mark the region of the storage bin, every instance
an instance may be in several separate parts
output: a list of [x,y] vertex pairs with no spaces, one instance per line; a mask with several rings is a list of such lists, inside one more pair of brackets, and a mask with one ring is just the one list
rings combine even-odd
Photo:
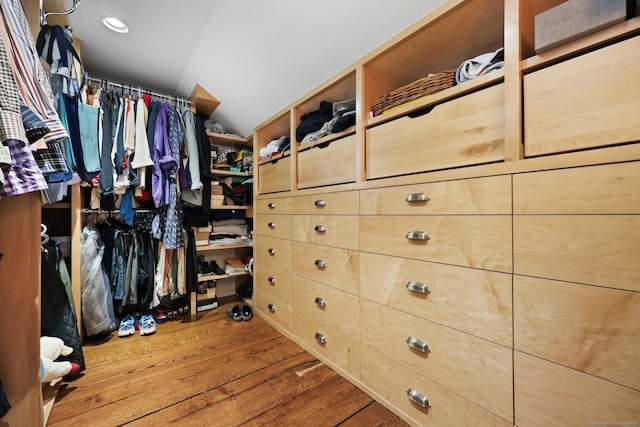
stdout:
[[545,11],[535,16],[535,49],[537,53],[541,53],[625,20],[627,13],[627,0],[569,0]]
[[352,135],[339,139],[319,144],[309,149],[300,152],[298,156],[298,188],[306,188],[352,182],[356,180],[356,162],[355,158],[356,152],[356,136]]
[[284,157],[259,165],[259,173],[258,190],[260,194],[287,191],[291,189],[291,157]]

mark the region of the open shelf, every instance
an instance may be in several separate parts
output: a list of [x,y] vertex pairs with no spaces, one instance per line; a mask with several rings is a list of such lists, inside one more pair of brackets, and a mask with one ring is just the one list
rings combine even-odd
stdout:
[[216,245],[204,245],[196,246],[196,252],[202,252],[231,249],[244,248],[254,247],[252,244],[244,243],[230,243],[232,244]]
[[237,272],[239,273],[234,273],[221,275],[211,274],[200,274],[198,277],[198,281],[201,282],[211,280],[219,280],[237,277],[250,276],[250,272]]

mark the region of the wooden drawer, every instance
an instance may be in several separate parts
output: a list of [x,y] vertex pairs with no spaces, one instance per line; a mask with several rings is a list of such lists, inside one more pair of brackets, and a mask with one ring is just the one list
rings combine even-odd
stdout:
[[356,250],[359,248],[359,216],[295,215],[293,218],[293,240]]
[[[486,216],[360,216],[360,247],[363,251],[438,262],[504,272],[512,272],[512,217],[505,215]],[[425,232],[430,240],[412,240],[406,237],[409,232]]]
[[352,135],[325,143],[303,151],[298,154],[298,188],[306,188],[353,182],[356,180],[356,136]]
[[254,243],[254,257],[263,263],[277,267],[287,271],[291,271],[292,265],[292,254],[291,241],[277,238],[262,236],[256,236]]
[[[511,421],[513,412],[512,357],[511,349],[399,311],[362,299],[362,309],[361,340],[364,346],[381,353],[388,357],[431,380],[506,419]],[[427,352],[410,347],[407,342],[411,337],[428,346]],[[363,354],[364,358],[368,357],[368,352]]]
[[[349,376],[357,381],[360,377],[361,350],[359,341],[353,338],[343,334],[338,330],[334,330],[318,323],[312,319],[307,317],[300,311],[294,309],[293,331],[295,336],[322,360],[330,363],[336,366]],[[320,334],[324,339],[325,343],[319,342],[320,337],[315,334]]]
[[513,176],[514,200],[514,214],[640,214],[640,162],[614,164],[517,174]]
[[300,277],[295,277],[296,285],[293,289],[293,302],[296,312],[299,311],[315,323],[327,329],[340,331],[341,333],[360,342],[360,298],[329,286]]
[[516,351],[514,357],[515,422],[520,427],[558,426],[569,427],[582,427],[592,425],[638,425],[640,418],[640,392],[565,367]]
[[286,215],[262,214],[257,216],[254,220],[254,225],[255,235],[264,236],[276,237],[290,240],[292,236],[292,215]]
[[315,195],[301,196],[293,198],[293,212],[296,214],[314,214],[333,215],[337,214],[342,215],[359,215],[359,196],[357,191],[343,192],[319,194]]
[[264,287],[259,286],[254,289],[255,309],[265,318],[275,323],[289,332],[293,331],[292,322],[293,324],[292,306],[283,301],[267,291]]
[[632,292],[524,277],[514,276],[514,344],[516,349],[635,389],[640,391],[640,313],[640,294]]
[[511,214],[511,176],[499,176],[429,183],[405,186],[366,190],[360,191],[360,213],[364,215],[387,214],[403,215],[442,214]]
[[614,215],[550,215],[548,216],[514,216],[514,272],[519,274],[596,285],[635,291],[640,291],[640,216]]
[[254,289],[259,287],[263,289],[284,302],[290,305],[292,302],[292,273],[264,263],[259,260],[255,260],[254,265]]
[[504,85],[500,84],[436,106],[427,114],[413,118],[407,116],[366,130],[366,162],[369,179],[500,161],[504,161]]
[[260,194],[287,191],[291,190],[291,157],[287,157],[283,158],[280,158],[271,162],[265,163],[258,166],[259,170],[258,181],[258,193]]
[[[371,254],[362,252],[360,256],[360,295],[365,298],[450,327],[508,346],[512,346],[512,276],[508,274],[380,255]],[[427,285],[428,293],[408,290],[407,285],[410,281]]]
[[640,140],[640,122],[637,114],[640,109],[640,85],[630,84],[629,77],[637,73],[638,58],[632,52],[640,52],[640,37],[635,37],[524,76],[524,136],[526,157],[611,145]]
[[293,250],[295,254],[295,259],[293,273],[297,275],[320,282],[355,295],[359,295],[359,269],[360,265],[359,252],[345,249],[335,248],[305,243],[293,242]]
[[[513,423],[502,419],[485,409],[425,378],[375,351],[369,350],[363,345],[361,376],[362,383],[383,399],[388,402],[413,425],[420,426],[449,427],[453,426],[496,427],[513,427]],[[410,401],[408,397],[408,390],[414,390],[425,395],[431,408],[424,408]]]
[[261,214],[292,214],[292,201],[290,197],[285,197],[283,198],[271,198],[257,199],[255,202],[255,209],[256,213]]

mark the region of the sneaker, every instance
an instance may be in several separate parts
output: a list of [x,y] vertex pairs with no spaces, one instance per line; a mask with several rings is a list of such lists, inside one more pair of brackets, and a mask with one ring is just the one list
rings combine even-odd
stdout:
[[148,335],[152,334],[156,332],[156,323],[152,315],[143,315],[140,320],[139,324],[140,336]]
[[250,306],[248,305],[244,305],[242,308],[242,320],[247,321],[251,320],[252,318],[252,310]]
[[199,294],[206,294],[208,286],[206,281],[201,281],[197,283],[197,285],[196,292]]
[[136,320],[133,315],[128,315],[122,319],[118,331],[118,337],[125,337],[130,336],[135,334],[135,328]]

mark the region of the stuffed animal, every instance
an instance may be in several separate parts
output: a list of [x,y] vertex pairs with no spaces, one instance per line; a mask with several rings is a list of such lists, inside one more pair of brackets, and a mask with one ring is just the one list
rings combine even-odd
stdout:
[[74,350],[70,347],[65,345],[62,339],[55,337],[42,336],[40,340],[41,368],[41,383],[51,382],[64,376],[70,374],[77,372],[80,368],[79,364],[73,362],[63,361],[56,362],[57,357],[70,355]]

